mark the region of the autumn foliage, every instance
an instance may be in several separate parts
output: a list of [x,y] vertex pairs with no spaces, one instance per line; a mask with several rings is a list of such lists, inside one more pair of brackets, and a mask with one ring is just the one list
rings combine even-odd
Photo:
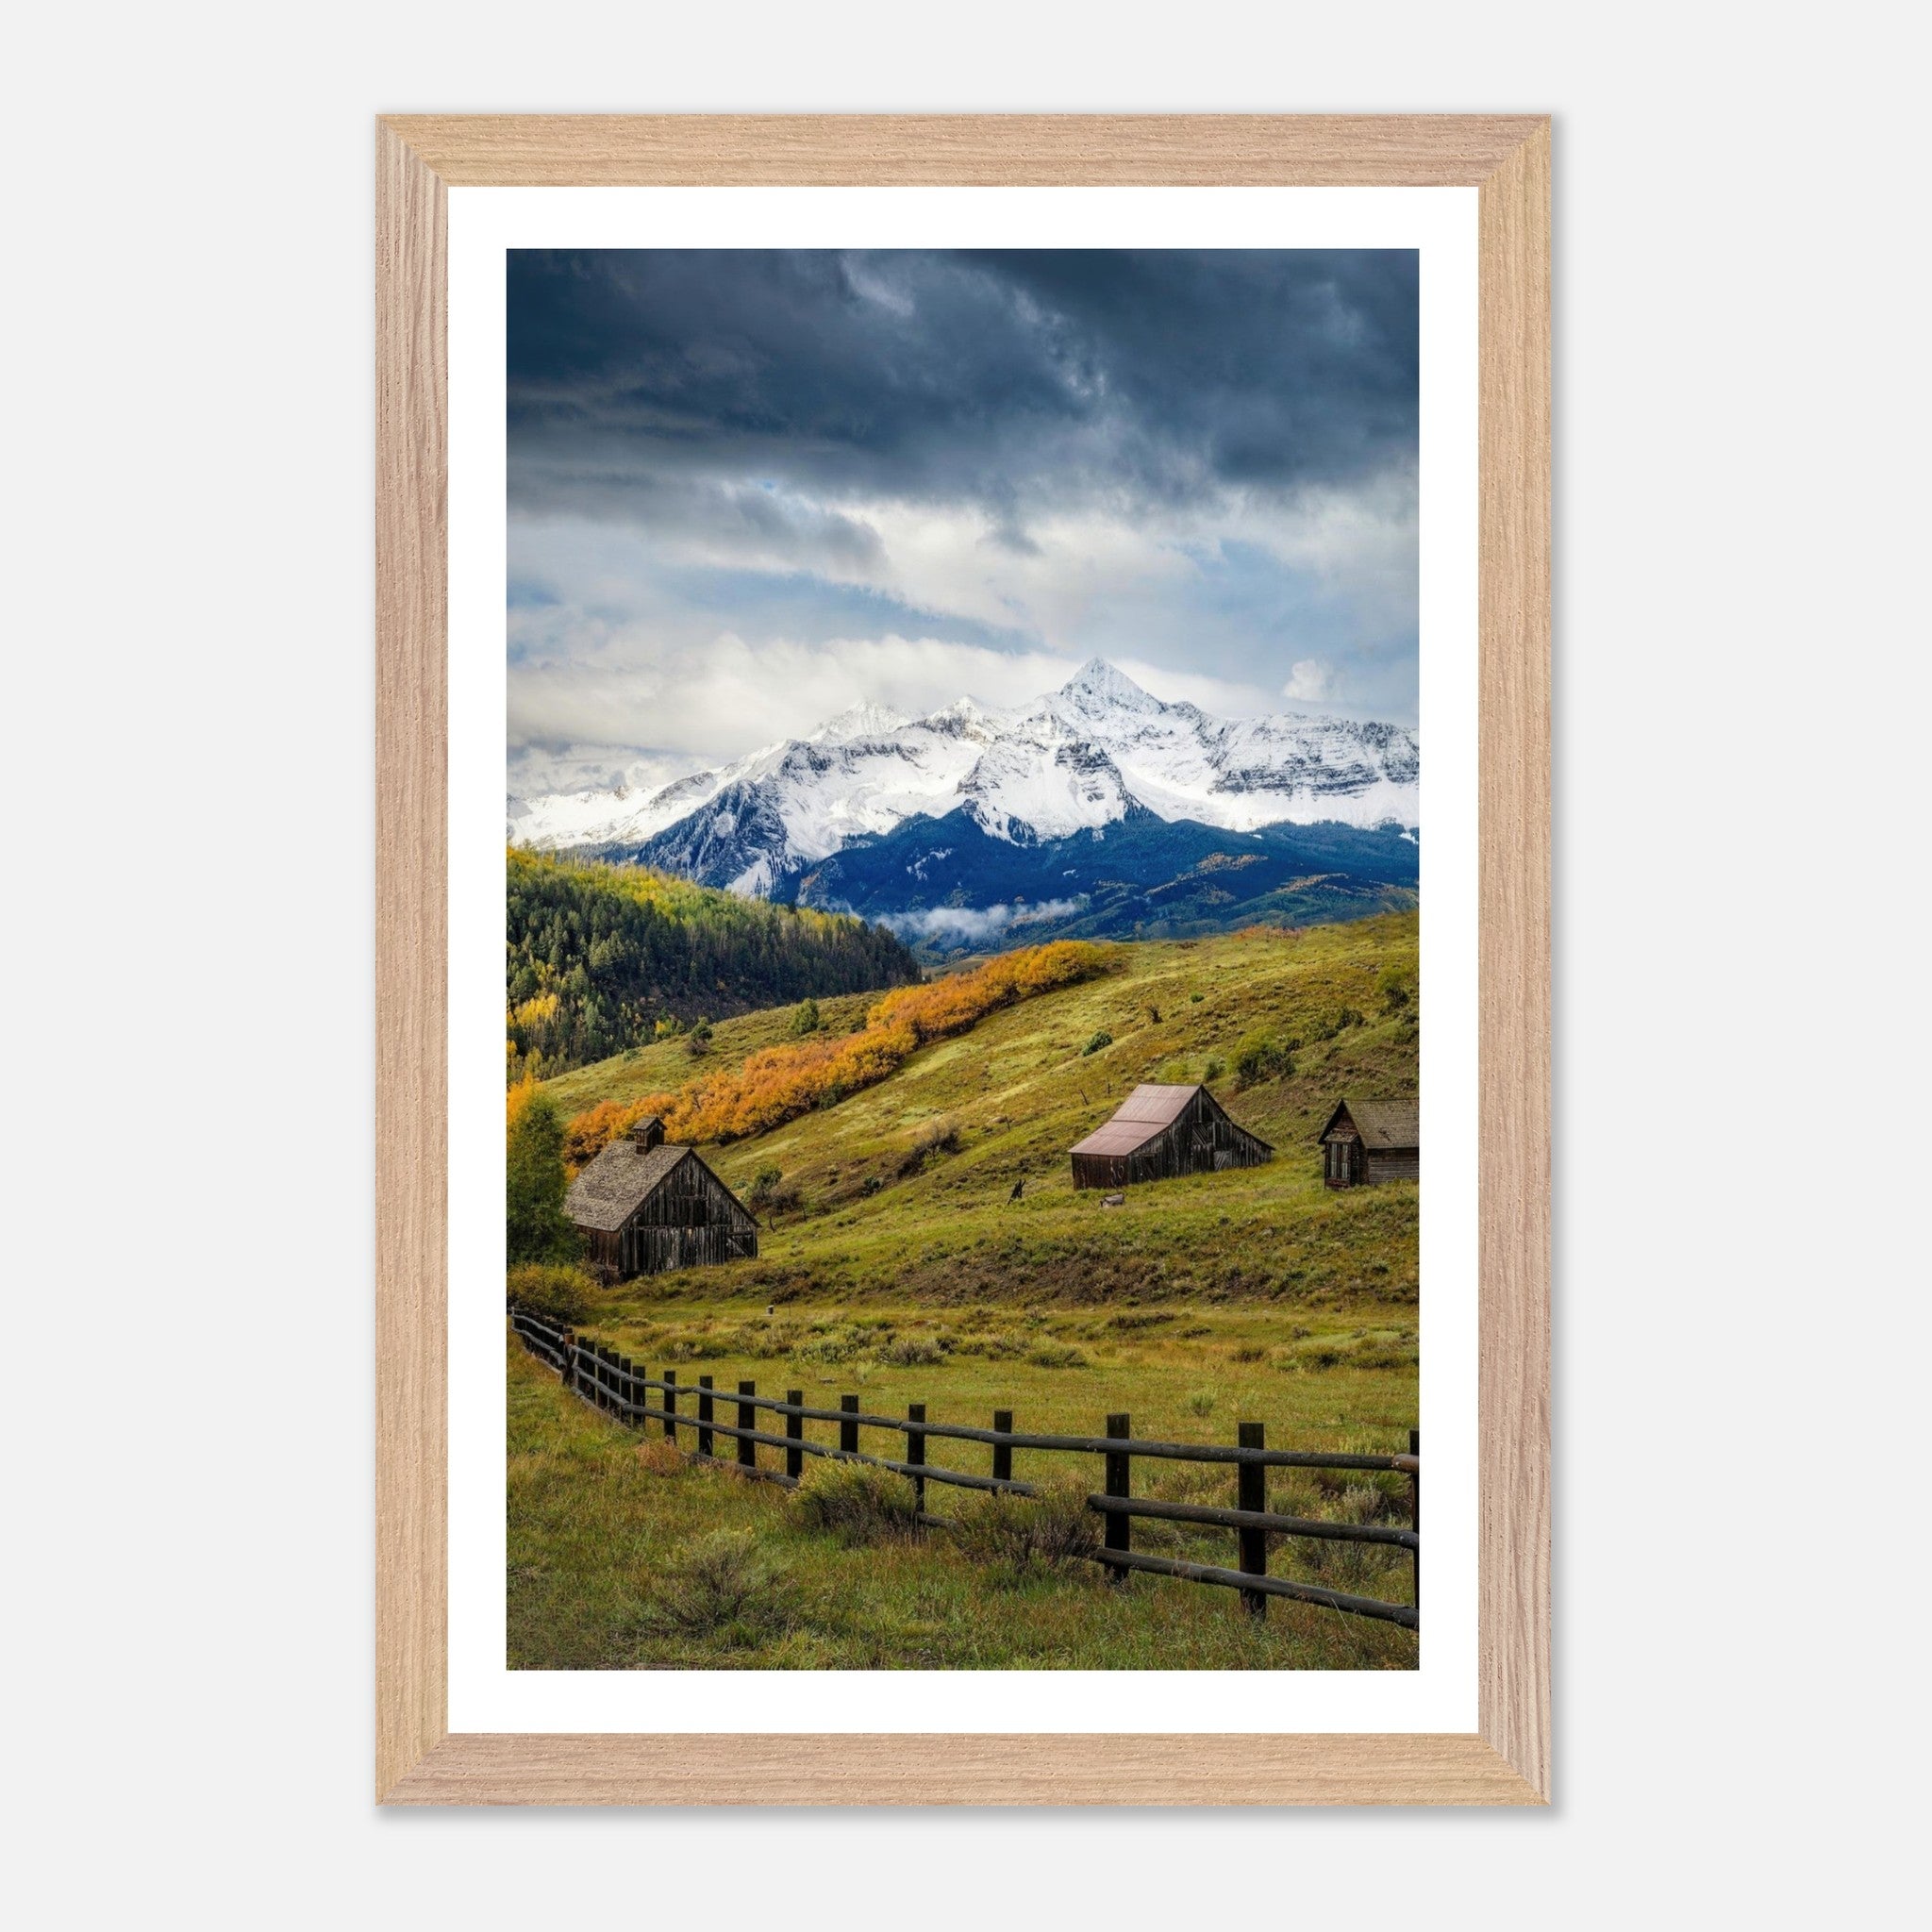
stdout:
[[659,1092],[627,1104],[607,1099],[571,1119],[565,1130],[563,1159],[574,1174],[589,1163],[606,1145],[627,1135],[640,1121],[666,1112],[673,1104],[673,1095]]
[[754,1137],[887,1078],[924,1043],[968,1030],[988,1014],[1025,999],[1093,977],[1106,967],[1108,949],[1081,941],[1060,941],[999,956],[971,972],[892,991],[870,1008],[864,1028],[841,1038],[813,1038],[763,1049],[739,1066],[691,1080],[674,1095],[657,1094],[625,1106],[608,1100],[573,1119],[567,1130],[565,1158],[577,1167],[639,1120],[654,1112],[663,1115],[668,1139],[688,1143],[719,1143]]

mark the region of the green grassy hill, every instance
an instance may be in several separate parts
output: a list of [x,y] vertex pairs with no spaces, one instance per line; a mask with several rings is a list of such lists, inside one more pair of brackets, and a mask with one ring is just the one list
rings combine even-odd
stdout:
[[[853,1391],[876,1413],[924,1402],[931,1421],[986,1424],[1007,1408],[1022,1429],[1097,1434],[1109,1412],[1125,1412],[1144,1438],[1227,1442],[1240,1420],[1262,1421],[1272,1446],[1403,1451],[1418,1416],[1417,1187],[1325,1191],[1313,1137],[1338,1096],[1394,1097],[1417,1091],[1414,1011],[1386,989],[1416,984],[1417,917],[1403,912],[1341,926],[1122,945],[1108,974],[995,1012],[966,1034],[924,1047],[877,1087],[707,1157],[743,1196],[769,1196],[759,1259],[641,1279],[604,1293],[586,1329],[633,1359],[729,1391],[741,1379],[828,1407]],[[685,1464],[576,1403],[510,1342],[508,1650],[518,1668],[1413,1668],[1415,1639],[1389,1625],[1289,1604],[1257,1625],[1225,1591],[1146,1575],[1111,1590],[1086,1565],[1024,1581],[967,1559],[941,1536],[855,1551],[794,1525],[777,1491]],[[1267,1166],[1136,1188],[1119,1210],[1072,1188],[1067,1150],[1144,1078],[1208,1079],[1233,1115],[1277,1149]],[[676,1088],[693,1074],[790,1038],[790,1008],[722,1022],[704,1058],[671,1041],[549,1082],[566,1113]],[[665,1636],[661,1598],[722,1530],[774,1576],[758,1626]],[[1389,1549],[1301,1540],[1274,1554],[1274,1573],[1407,1602],[1411,1566]],[[1401,1486],[1288,1470],[1270,1478],[1269,1506],[1289,1514],[1406,1522]],[[1227,1469],[1173,1462],[1135,1465],[1136,1494],[1227,1505],[1235,1496]],[[1134,1547],[1224,1565],[1235,1559],[1233,1532],[1140,1521]],[[1241,1041],[1257,1032],[1294,1047],[1292,1073],[1241,1085],[1233,1073]],[[984,1474],[985,1450],[935,1439],[932,1460]],[[1066,1460],[1019,1450],[1013,1473],[1025,1481],[1064,1476]],[[856,1028],[870,1000],[820,1000],[827,1024]],[[897,1453],[868,1430],[862,1448]]]
[[[1417,1190],[1409,1184],[1336,1193],[1323,1188],[1314,1136],[1338,1096],[1391,1098],[1416,1092],[1417,1035],[1412,1004],[1385,1011],[1387,978],[1415,986],[1418,915],[1404,912],[1343,925],[1120,946],[1116,971],[991,1016],[967,1035],[924,1048],[884,1083],[760,1137],[707,1153],[721,1174],[744,1196],[774,1168],[779,1173],[758,1261],[633,1288],[644,1297],[684,1293],[767,1302],[878,1294],[930,1303],[1264,1297],[1307,1303],[1327,1295],[1403,1304],[1416,1294]],[[1235,1118],[1276,1148],[1267,1166],[1135,1189],[1122,1210],[1073,1190],[1067,1149],[1104,1119],[1139,1080],[1207,1080]],[[685,1048],[669,1041],[546,1083],[565,1112],[676,1087],[694,1071]],[[775,1008],[718,1024],[708,1061],[734,1059],[787,1037],[791,1011]],[[1291,1074],[1242,1087],[1233,1073],[1242,1041],[1257,1032],[1294,1046]],[[826,1024],[841,1029],[861,1023],[863,996],[820,1002]]]

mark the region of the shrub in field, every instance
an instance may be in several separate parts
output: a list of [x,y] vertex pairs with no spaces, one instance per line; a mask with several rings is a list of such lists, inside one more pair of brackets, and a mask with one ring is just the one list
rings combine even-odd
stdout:
[[997,1563],[1018,1573],[1057,1569],[1091,1557],[1102,1541],[1100,1519],[1087,1507],[1085,1489],[1074,1479],[1062,1479],[1041,1487],[1034,1496],[989,1491],[971,1494],[958,1512],[954,1533],[959,1549],[978,1560]]
[[1266,1080],[1288,1077],[1293,1071],[1290,1050],[1272,1034],[1257,1030],[1246,1035],[1236,1049],[1234,1065],[1237,1077],[1242,1086],[1252,1086]]
[[794,1358],[803,1362],[836,1365],[851,1361],[869,1345],[870,1338],[848,1329],[833,1329],[808,1337],[795,1350]]
[[920,1128],[897,1164],[899,1177],[907,1177],[922,1171],[930,1160],[959,1152],[962,1144],[960,1131],[957,1122],[948,1117],[928,1122]]
[[1025,1357],[1029,1364],[1044,1368],[1083,1368],[1088,1366],[1088,1358],[1080,1349],[1070,1344],[1049,1342],[1034,1347]]
[[914,1335],[896,1338],[881,1351],[879,1359],[883,1362],[898,1366],[943,1365],[947,1357],[946,1349],[938,1337]]
[[658,1631],[689,1637],[711,1637],[727,1631],[746,1641],[756,1641],[782,1630],[792,1620],[794,1594],[782,1568],[758,1548],[749,1530],[718,1530],[688,1545],[657,1571],[650,1580],[646,1624]]
[[910,1482],[890,1472],[867,1465],[821,1459],[811,1464],[789,1500],[793,1520],[805,1527],[830,1531],[850,1546],[910,1539],[917,1527],[916,1499]]
[[952,1351],[955,1355],[999,1360],[1015,1359],[1024,1357],[1027,1351],[1027,1345],[1023,1340],[1008,1334],[995,1332],[970,1335],[959,1338],[953,1342]]
[[1210,1086],[1224,1077],[1226,1071],[1225,1062],[1218,1057],[1210,1057],[1205,1064],[1202,1075],[1203,1084]]
[[1344,1006],[1320,1017],[1310,1028],[1309,1039],[1317,1043],[1333,1040],[1344,1031],[1365,1024],[1364,1015],[1357,1009]]
[[507,1273],[507,1299],[550,1320],[571,1325],[588,1320],[594,1305],[597,1285],[582,1268],[567,1264],[532,1263],[511,1267]]
[[1102,1029],[1096,1031],[1082,1049],[1083,1057],[1092,1055],[1114,1043],[1110,1032]]

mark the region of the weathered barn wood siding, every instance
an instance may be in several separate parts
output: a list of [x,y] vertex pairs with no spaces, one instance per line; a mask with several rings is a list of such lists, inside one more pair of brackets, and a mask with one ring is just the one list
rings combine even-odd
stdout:
[[[1321,1136],[1324,1183],[1330,1190],[1420,1178],[1419,1126],[1414,1102],[1344,1102],[1338,1104]],[[1353,1108],[1360,1108],[1360,1124],[1350,1114]]]
[[574,1182],[565,1206],[585,1239],[588,1261],[601,1273],[620,1279],[758,1256],[758,1223],[692,1149],[662,1144],[660,1128],[656,1121],[644,1123],[629,1137],[604,1149]]
[[752,1257],[758,1253],[758,1224],[703,1161],[692,1155],[678,1164],[639,1207],[620,1232],[619,1272],[625,1277]]
[[1232,1121],[1203,1090],[1168,1126],[1153,1131],[1149,1141],[1123,1155],[1073,1154],[1073,1179],[1076,1190],[1098,1188],[1110,1190],[1193,1174],[1256,1166],[1266,1161],[1272,1153],[1266,1144]]
[[1419,1149],[1383,1151],[1371,1149],[1367,1151],[1364,1179],[1370,1184],[1396,1180],[1420,1180]]

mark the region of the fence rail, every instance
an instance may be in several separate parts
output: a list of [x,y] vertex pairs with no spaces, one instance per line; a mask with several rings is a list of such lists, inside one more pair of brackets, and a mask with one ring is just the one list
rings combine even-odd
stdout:
[[[857,1394],[843,1395],[836,1410],[806,1404],[801,1391],[788,1391],[783,1400],[758,1393],[755,1381],[740,1381],[734,1391],[717,1390],[709,1374],[685,1385],[671,1368],[658,1375],[563,1324],[512,1304],[510,1324],[526,1350],[557,1370],[566,1388],[625,1424],[646,1430],[654,1423],[675,1446],[681,1430],[691,1431],[696,1456],[715,1461],[718,1437],[735,1443],[735,1465],[743,1473],[790,1487],[800,1481],[806,1456],[880,1468],[911,1479],[923,1521],[943,1524],[924,1512],[927,1482],[979,1491],[1038,1494],[1037,1486],[1012,1476],[1012,1451],[1103,1457],[1104,1492],[1087,1495],[1087,1507],[1102,1518],[1104,1545],[1093,1557],[1119,1576],[1138,1572],[1239,1590],[1248,1612],[1262,1617],[1273,1595],[1417,1629],[1420,1599],[1420,1463],[1418,1432],[1411,1431],[1408,1455],[1269,1450],[1259,1423],[1241,1423],[1235,1445],[1135,1439],[1126,1414],[1109,1415],[1104,1437],[1014,1431],[1011,1411],[996,1411],[992,1429],[928,1421],[924,1404],[910,1405],[905,1418],[862,1411]],[[1354,1524],[1277,1513],[1266,1508],[1266,1471],[1276,1468],[1400,1474],[1408,1479],[1410,1525]],[[1270,1538],[1302,1538],[1395,1547],[1409,1552],[1414,1565],[1414,1604],[1387,1603],[1267,1574]],[[1138,1458],[1235,1466],[1236,1507],[1224,1507],[1132,1495],[1132,1463]],[[1134,1551],[1130,1536],[1135,1519],[1165,1521],[1236,1531],[1240,1566],[1227,1568]],[[992,1450],[990,1475],[928,1461],[930,1439],[985,1444]],[[891,1432],[906,1439],[903,1458],[868,1453],[858,1448],[861,1428]],[[809,1421],[838,1424],[838,1445],[806,1437]],[[784,1452],[783,1471],[758,1461],[760,1446]],[[785,1418],[784,1434],[758,1426],[760,1412]],[[736,1408],[735,1424],[719,1419],[724,1406]]]

